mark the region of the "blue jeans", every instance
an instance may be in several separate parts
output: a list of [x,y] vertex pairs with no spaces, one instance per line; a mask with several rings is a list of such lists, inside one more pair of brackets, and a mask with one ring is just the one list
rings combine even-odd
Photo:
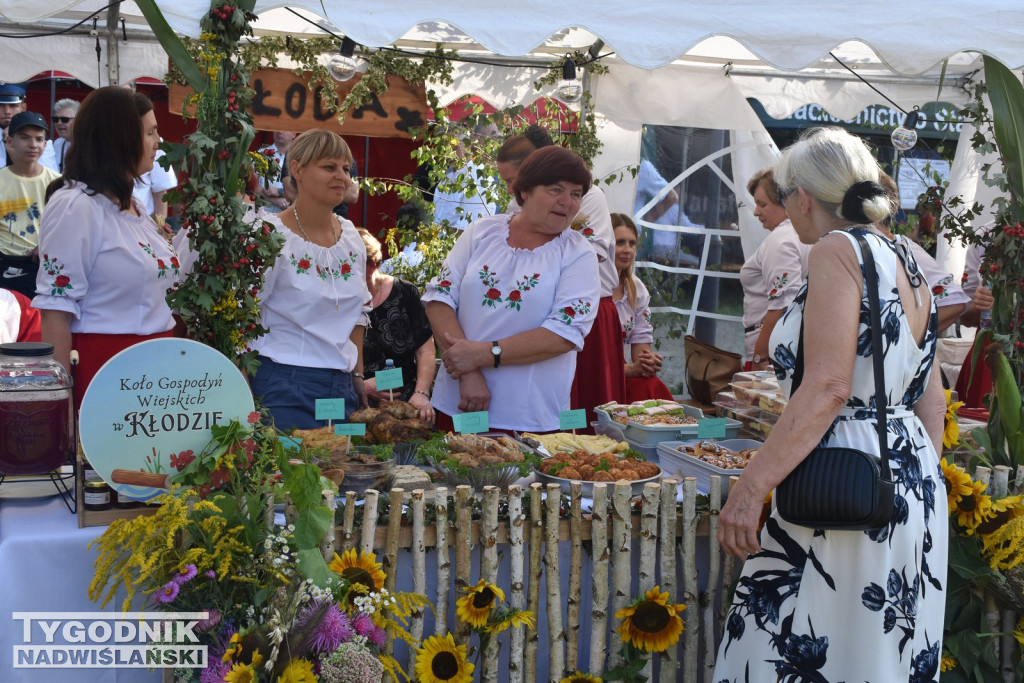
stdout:
[[340,398],[345,399],[345,411],[346,417],[359,408],[350,373],[344,371],[280,364],[265,356],[259,356],[260,365],[256,373],[250,379],[250,386],[254,395],[269,412],[277,428],[283,431],[294,429],[310,429],[325,426],[328,422],[315,420],[315,399]]

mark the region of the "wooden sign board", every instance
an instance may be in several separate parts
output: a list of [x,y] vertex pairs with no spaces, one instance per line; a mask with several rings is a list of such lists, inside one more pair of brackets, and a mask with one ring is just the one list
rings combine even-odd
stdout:
[[[375,137],[411,137],[408,129],[426,126],[428,110],[424,85],[413,86],[397,75],[386,76],[388,91],[379,96],[374,94],[370,103],[348,113],[343,126],[338,122],[337,117],[323,110],[319,93],[310,92],[308,85],[312,73],[305,71],[301,77],[288,69],[275,68],[257,70],[252,73],[250,84],[255,92],[252,105],[253,125],[257,130],[302,132],[312,128],[322,128],[345,134]],[[191,88],[176,83],[169,88],[169,111],[181,113],[183,103],[192,92]],[[351,80],[335,84],[339,101],[343,101],[362,76],[358,75]]]

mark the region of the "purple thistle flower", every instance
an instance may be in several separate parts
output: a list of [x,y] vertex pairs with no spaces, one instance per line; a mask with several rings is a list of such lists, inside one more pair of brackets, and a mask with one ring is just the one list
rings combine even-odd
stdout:
[[193,564],[187,564],[184,568],[179,570],[178,574],[175,576],[174,581],[181,585],[189,581],[197,575],[197,567]]
[[375,627],[371,617],[364,613],[360,613],[352,622],[352,626],[356,634],[363,637],[369,637]]
[[221,661],[220,657],[208,657],[208,663],[207,668],[202,671],[199,678],[200,683],[223,683],[224,677],[230,670],[228,664]]
[[[314,633],[311,645],[315,651],[327,654],[331,653],[341,644],[350,640],[354,636],[354,631],[348,617],[333,603],[324,614]],[[314,603],[307,612],[318,609],[319,605]]]
[[376,626],[374,626],[368,636],[368,641],[380,648],[384,648],[386,641],[386,633],[384,629]]
[[155,601],[158,603],[165,604],[174,600],[179,593],[180,587],[176,580],[172,580],[165,585],[155,594]]
[[207,619],[199,621],[196,628],[201,633],[205,633],[216,627],[220,622],[222,618],[222,613],[218,610],[214,608],[205,610],[209,615]]
[[216,578],[216,573],[213,569],[209,570],[204,573],[206,577],[212,579]]

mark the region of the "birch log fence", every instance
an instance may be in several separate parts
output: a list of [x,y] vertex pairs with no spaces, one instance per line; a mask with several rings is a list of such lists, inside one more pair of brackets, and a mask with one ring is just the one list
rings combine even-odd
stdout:
[[[709,680],[736,564],[723,560],[714,532],[725,482],[713,477],[709,510],[698,512],[695,478],[682,481],[682,502],[677,501],[681,482],[670,480],[646,484],[635,506],[629,482],[593,484],[593,497],[584,499],[577,483],[566,497],[557,484],[511,485],[506,493],[487,486],[478,500],[469,486],[431,491],[392,489],[388,501],[404,500],[402,514],[396,514],[397,506],[388,506],[386,523],[380,519],[378,491],[368,491],[363,505],[357,505],[354,494],[345,493],[334,538],[323,544],[324,556],[351,548],[375,552],[384,565],[390,589],[398,585],[426,594],[434,602],[433,633],[453,632],[458,643],[472,645],[467,624],[450,621],[450,611],[463,590],[481,577],[506,589],[509,606],[534,611],[537,628],[515,627],[500,647],[508,647],[507,666],[499,669],[498,639],[493,639],[480,658],[479,681],[520,683],[544,680],[555,682],[577,669],[599,674],[617,662],[620,644],[615,613],[642,592],[658,585],[669,591],[673,602],[686,604],[684,637],[667,652],[653,656],[646,673],[661,682]],[[416,614],[410,627],[413,634],[424,634],[426,614]],[[698,538],[706,537],[707,551],[698,567]],[[433,555],[435,585],[428,586],[428,555]],[[548,666],[537,666],[543,643]],[[406,671],[412,674],[414,653],[409,653]],[[499,565],[504,567],[504,585],[499,579]]]
[[[620,662],[617,612],[636,596],[657,585],[670,594],[672,602],[686,604],[684,634],[675,647],[654,656],[644,671],[651,681],[710,681],[729,603],[731,586],[741,565],[721,550],[716,538],[717,522],[727,481],[713,475],[706,509],[697,510],[696,479],[687,477],[681,484],[681,502],[676,501],[681,482],[670,479],[646,484],[637,500],[629,482],[593,483],[592,499],[584,499],[581,485],[574,482],[567,498],[557,484],[510,485],[506,494],[487,486],[478,500],[470,486],[429,491],[392,489],[388,501],[404,501],[399,515],[389,505],[386,522],[380,523],[379,491],[369,490],[360,505],[353,492],[346,492],[337,514],[341,522],[320,546],[326,558],[353,547],[377,554],[385,566],[388,589],[400,586],[428,596],[434,603],[434,615],[414,614],[410,630],[419,639],[424,633],[426,619],[431,616],[435,635],[452,631],[460,645],[470,642],[470,628],[458,619],[452,624],[449,617],[457,597],[479,577],[506,589],[510,607],[530,610],[536,618],[536,628],[512,627],[506,668],[499,667],[499,644],[495,638],[480,656],[479,681],[490,683],[500,680],[518,683],[546,680],[555,683],[578,668],[597,675]],[[986,615],[992,632],[1001,633],[995,653],[1006,671],[1012,671],[1010,634],[1018,617],[1013,611],[1000,609],[989,594]],[[1009,467],[977,468],[974,475],[996,498],[1008,494]],[[547,667],[539,666],[540,643],[546,644]],[[428,584],[428,555],[433,556],[433,587]],[[409,653],[406,671],[414,677],[414,653]],[[325,491],[325,505],[334,506],[334,495]],[[1024,481],[1023,467],[1016,473],[1016,482]],[[474,572],[473,559],[476,546],[479,565]],[[1017,485],[1009,493],[1024,493]],[[707,539],[703,553],[699,539]]]

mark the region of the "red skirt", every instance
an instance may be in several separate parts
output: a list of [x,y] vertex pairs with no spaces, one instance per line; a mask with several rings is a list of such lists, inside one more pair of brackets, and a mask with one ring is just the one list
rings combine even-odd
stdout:
[[572,409],[586,408],[588,424],[597,419],[592,408],[612,401],[623,402],[627,395],[624,370],[625,362],[622,337],[622,329],[617,310],[611,297],[603,297],[600,301],[595,321],[590,332],[585,338],[583,350],[578,353],[575,375],[570,394],[570,405]]
[[656,376],[650,377],[626,377],[626,403],[630,403],[652,399],[657,399],[674,400],[674,397],[662,380]]
[[78,352],[79,360],[74,372],[75,407],[76,411],[80,408],[82,399],[93,378],[102,366],[116,354],[138,343],[152,339],[171,337],[175,335],[173,329],[165,332],[148,335],[83,333],[72,334],[72,349]]
[[[984,400],[991,391],[993,386],[993,379],[988,365],[985,361],[984,347],[991,343],[986,333],[982,342],[981,334],[970,352],[965,359],[962,365],[955,388],[958,400],[963,402],[965,408],[987,408]],[[982,350],[978,355],[977,362],[972,370],[972,357],[975,349],[980,342]]]

